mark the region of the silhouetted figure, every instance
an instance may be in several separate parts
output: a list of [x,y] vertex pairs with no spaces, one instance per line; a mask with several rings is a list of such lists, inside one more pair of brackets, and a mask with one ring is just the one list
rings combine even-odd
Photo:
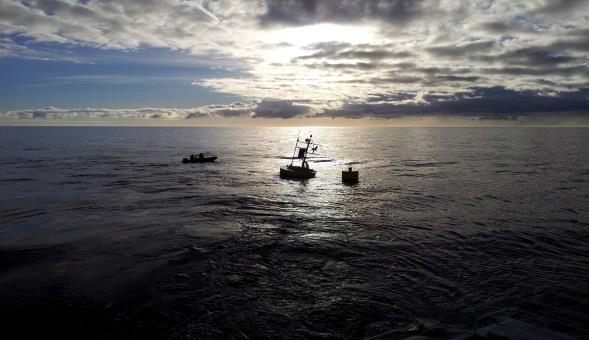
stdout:
[[190,161],[195,161],[196,159],[195,155],[193,154],[191,154],[190,157]]
[[199,157],[198,155],[199,159],[203,159],[204,158],[204,154],[203,153],[199,153]]

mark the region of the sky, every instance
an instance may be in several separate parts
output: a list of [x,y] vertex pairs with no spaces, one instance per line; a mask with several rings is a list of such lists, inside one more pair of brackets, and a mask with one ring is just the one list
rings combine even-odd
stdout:
[[22,124],[228,125],[483,125],[589,126],[589,1],[579,0],[369,0],[315,1],[269,0],[261,1],[122,0],[86,1],[63,0],[0,0],[0,125]]

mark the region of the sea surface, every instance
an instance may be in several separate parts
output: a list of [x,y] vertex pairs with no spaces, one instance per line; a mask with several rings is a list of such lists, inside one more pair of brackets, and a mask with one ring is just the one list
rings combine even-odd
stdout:
[[[0,327],[26,333],[93,339],[131,338],[208,339],[301,338],[330,339],[391,339],[420,334],[443,339],[499,317],[511,316],[587,339],[589,321],[589,128],[220,128],[106,127],[0,127]],[[321,147],[308,161],[318,177],[307,181],[282,180],[278,175],[279,167],[290,163],[299,130],[302,139],[310,134]],[[198,152],[213,152],[220,157],[215,163],[183,164],[180,159]],[[341,184],[341,171],[351,165],[361,173],[358,185]]]

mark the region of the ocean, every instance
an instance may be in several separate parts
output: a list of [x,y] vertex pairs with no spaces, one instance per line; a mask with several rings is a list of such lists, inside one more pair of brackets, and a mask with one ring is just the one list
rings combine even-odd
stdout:
[[[322,339],[396,338],[418,334],[444,339],[500,316],[511,316],[587,339],[589,315],[589,128],[224,128],[120,127],[0,127],[0,325],[27,334],[48,334],[91,339],[317,338]],[[298,133],[302,140],[311,134],[320,148],[308,161],[318,176],[305,182],[279,179],[279,167],[290,163]],[[215,163],[183,164],[180,159],[200,152],[214,152],[219,158]],[[351,186],[341,183],[341,171],[350,166],[359,171],[360,183]]]

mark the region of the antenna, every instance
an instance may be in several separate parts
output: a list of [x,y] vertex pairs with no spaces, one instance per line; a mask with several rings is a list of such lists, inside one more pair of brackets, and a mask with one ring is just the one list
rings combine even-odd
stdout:
[[297,139],[293,153],[293,155],[291,159],[291,164],[289,165],[292,165],[294,161],[294,158],[296,154],[296,150],[298,146],[300,134],[300,130],[298,130]]

